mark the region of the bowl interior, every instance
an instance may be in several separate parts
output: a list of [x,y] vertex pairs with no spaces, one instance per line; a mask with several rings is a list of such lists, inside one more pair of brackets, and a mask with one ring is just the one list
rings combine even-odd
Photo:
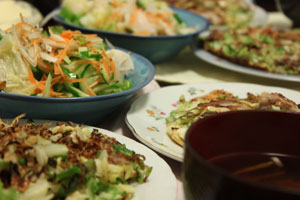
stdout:
[[[300,166],[300,150],[298,143],[300,137],[298,129],[298,125],[300,121],[300,114],[284,112],[272,111],[253,110],[251,111],[239,111],[223,113],[208,117],[200,120],[193,124],[188,131],[185,140],[184,181],[186,195],[191,199],[198,199],[191,196],[194,195],[201,195],[204,199],[215,200],[237,200],[241,199],[248,200],[282,200],[280,199],[290,200],[299,199],[300,195],[300,188],[283,183],[275,184],[264,178],[270,175],[273,170],[280,170],[275,172],[285,173],[290,179],[290,174],[296,172],[299,177],[298,170]],[[271,160],[275,158],[280,160],[284,167],[280,167],[276,162]],[[258,166],[264,165],[271,162],[272,165],[260,168]],[[296,183],[300,183],[300,179],[295,179]],[[294,168],[290,172],[290,165]],[[196,182],[200,184],[195,185]]]
[[295,155],[300,155],[300,148],[298,148],[298,141],[300,137],[297,131],[300,118],[300,114],[280,112],[264,111],[246,111],[242,112],[238,112],[226,113],[201,120],[190,128],[187,140],[191,147],[193,149],[206,160],[211,160],[223,155],[241,152],[250,152],[273,153]]
[[[159,63],[170,59],[180,52],[184,47],[195,42],[198,35],[200,33],[208,28],[209,24],[208,20],[196,14],[177,8],[173,8],[173,9],[187,26],[191,26],[196,27],[196,31],[192,33],[180,35],[168,36],[142,36],[124,33],[111,32],[98,30],[79,26],[65,22],[60,16],[56,15],[53,19],[67,28],[79,30],[85,33],[91,33],[98,34],[100,37],[108,39],[112,44],[137,53],[149,59],[153,63]],[[61,9],[58,7],[56,13]]]
[[[191,126],[186,135],[185,142],[185,150],[183,172],[183,178],[185,195],[187,199],[226,200],[228,199],[233,200],[296,200],[300,198],[300,192],[299,188],[300,178],[299,170],[300,164],[300,150],[298,143],[300,136],[298,133],[298,126],[300,119],[300,114],[274,111],[267,111],[258,110],[254,111],[239,111],[223,113],[212,116],[199,120]],[[293,184],[296,183],[296,187],[281,181],[283,180],[292,181]],[[279,159],[283,166],[279,167],[277,162],[273,161],[274,158]],[[276,175],[275,179],[269,179],[270,175]],[[274,182],[278,180],[282,182]]]

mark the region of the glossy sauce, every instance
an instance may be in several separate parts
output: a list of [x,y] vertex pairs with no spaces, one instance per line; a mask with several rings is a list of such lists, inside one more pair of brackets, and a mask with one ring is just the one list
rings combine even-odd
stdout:
[[250,181],[273,186],[287,189],[300,190],[300,157],[284,155],[280,154],[271,154],[249,153],[240,153],[236,154],[230,154],[211,159],[208,161],[230,172],[234,175],[244,179]]

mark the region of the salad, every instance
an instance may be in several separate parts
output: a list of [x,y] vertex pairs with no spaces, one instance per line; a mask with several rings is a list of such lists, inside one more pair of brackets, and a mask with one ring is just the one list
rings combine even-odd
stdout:
[[114,32],[127,33],[146,36],[169,35],[184,34],[196,31],[194,27],[187,27],[177,14],[170,8],[166,2],[155,0],[79,0],[75,3],[71,0],[64,0],[62,4],[62,8],[59,15],[67,22],[84,27]]
[[48,97],[85,97],[120,92],[129,89],[133,87],[132,81],[125,78],[125,75],[134,70],[134,65],[128,53],[115,49],[107,50],[105,42],[95,34],[83,34],[79,31],[64,30],[63,28],[57,27],[49,28],[49,33],[28,23],[22,19],[21,21],[5,31],[0,31],[0,90],[9,93]]
[[75,126],[71,123],[59,123],[54,127],[49,124],[36,125],[32,120],[24,124],[19,122],[20,116],[13,120],[11,124],[0,120],[0,129],[1,133],[0,140],[1,145],[0,150],[0,200],[59,200],[63,199],[72,200],[130,200],[134,195],[135,189],[133,185],[141,184],[147,181],[152,169],[144,163],[145,157],[127,149],[125,145],[118,142],[115,138],[109,137],[101,133],[96,129],[92,130],[78,125]]

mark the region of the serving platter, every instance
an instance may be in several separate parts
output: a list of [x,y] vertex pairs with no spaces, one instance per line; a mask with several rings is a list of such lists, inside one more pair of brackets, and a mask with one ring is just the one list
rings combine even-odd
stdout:
[[[118,141],[123,144],[125,144],[127,148],[134,151],[139,154],[144,155],[146,159],[145,164],[153,167],[152,171],[148,179],[145,183],[137,185],[133,185],[136,191],[135,190],[134,196],[132,200],[141,200],[139,199],[148,200],[158,199],[171,200],[176,200],[177,196],[177,185],[176,178],[168,164],[153,151],[142,144],[135,141],[122,135],[108,131],[108,130],[90,126],[83,126],[92,129],[97,129],[101,133],[105,134],[110,137],[114,137]],[[42,120],[33,120],[37,124],[50,123],[54,126],[58,121]],[[24,119],[21,119],[20,122],[25,123],[28,121]],[[2,121],[11,121],[6,119]]]
[[296,75],[287,75],[271,73],[261,70],[237,64],[234,63],[224,59],[209,52],[203,49],[198,48],[194,50],[194,54],[199,58],[205,61],[206,62],[221,68],[245,74],[261,77],[271,79],[289,81],[296,82],[300,82],[300,76]]
[[204,95],[213,90],[218,89],[223,89],[234,94],[241,98],[245,98],[248,91],[254,94],[259,94],[262,92],[276,92],[281,94],[297,103],[300,103],[300,92],[283,88],[266,86],[246,83],[208,83],[204,84],[198,83],[196,84],[190,84],[165,87],[151,92],[139,97],[131,106],[126,116],[126,123],[137,139],[138,139],[149,147],[166,156],[181,162],[183,161],[184,152],[183,148],[173,142],[168,136],[166,132],[166,122],[165,120],[169,115],[171,111],[177,108],[177,103],[181,95],[184,95],[187,100],[195,97]]

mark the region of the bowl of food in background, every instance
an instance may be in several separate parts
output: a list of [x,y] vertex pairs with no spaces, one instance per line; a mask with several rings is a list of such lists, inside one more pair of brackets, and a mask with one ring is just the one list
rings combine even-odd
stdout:
[[299,179],[300,151],[298,147],[299,134],[298,133],[298,124],[300,120],[300,114],[291,112],[258,110],[260,111],[242,111],[228,112],[208,117],[200,120],[193,124],[189,129],[185,139],[185,151],[183,171],[183,176],[184,188],[186,199],[227,200],[227,199],[234,200],[272,200],[294,200],[299,199],[300,195]]
[[43,17],[39,10],[31,4],[25,1],[7,0],[1,0],[0,3],[0,10],[1,14],[0,19],[0,29],[4,30],[8,28],[13,24],[18,22],[20,18],[20,13],[24,19],[32,24],[37,25],[42,21]]
[[1,85],[0,100],[0,113],[2,118],[14,117],[25,112],[27,118],[61,120],[68,120],[80,123],[94,124],[99,122],[108,115],[116,110],[132,97],[136,94],[136,92],[145,86],[153,79],[155,72],[153,65],[145,58],[134,53],[129,54],[126,50],[118,49],[108,49],[102,39],[96,35],[92,34],[84,34],[79,31],[66,30],[56,27],[49,28],[49,32],[44,31],[22,20],[10,28],[5,32],[1,32],[0,49],[0,81]]
[[213,0],[215,1],[207,0],[200,0],[202,1],[194,0],[164,0],[172,6],[183,9],[187,10],[200,15],[208,19],[211,24],[211,28],[231,27],[235,27],[247,25],[264,25],[267,21],[267,12],[258,6],[254,4],[251,0]]
[[143,0],[125,1],[88,1],[84,0],[76,4],[69,0],[65,0],[60,8],[56,9],[57,15],[54,16],[54,20],[68,28],[81,30],[81,32],[98,34],[100,36],[109,40],[112,44],[132,51],[144,56],[154,63],[159,63],[170,59],[180,52],[184,47],[195,42],[200,32],[206,30],[210,23],[204,18],[196,14],[183,10],[175,8],[170,8],[166,2],[154,0],[148,1]]

